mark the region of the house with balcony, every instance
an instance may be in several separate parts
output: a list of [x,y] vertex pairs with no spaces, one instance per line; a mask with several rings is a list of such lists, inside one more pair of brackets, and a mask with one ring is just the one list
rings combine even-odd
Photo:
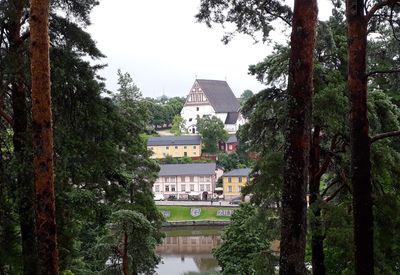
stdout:
[[198,117],[215,116],[219,118],[224,124],[225,129],[230,133],[236,133],[240,125],[244,125],[245,121],[239,111],[240,105],[238,99],[237,99],[226,81],[214,80],[196,79],[188,95],[185,103],[181,112],[181,115],[185,123],[185,130],[192,134],[197,133],[196,125]]
[[147,142],[147,148],[153,152],[152,158],[157,159],[162,159],[168,156],[175,157],[185,157],[196,158],[200,157],[202,152],[202,148],[201,137],[198,135],[185,135],[183,136],[170,136],[154,137],[150,137]]
[[241,169],[235,169],[225,173],[222,175],[223,189],[225,200],[230,200],[239,198],[242,196],[241,192],[243,187],[249,182],[249,175],[252,169],[248,168],[243,168]]
[[152,188],[154,195],[163,195],[166,199],[171,196],[180,199],[186,200],[192,197],[204,200],[210,200],[215,189],[216,183],[216,174],[217,168],[215,163],[190,163],[188,164],[168,164],[160,165],[160,170],[158,179],[154,183]]

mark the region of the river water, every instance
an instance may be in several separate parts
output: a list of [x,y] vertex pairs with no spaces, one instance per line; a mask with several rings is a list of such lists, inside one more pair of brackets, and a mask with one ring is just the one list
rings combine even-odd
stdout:
[[157,254],[162,257],[162,261],[158,266],[156,270],[156,274],[161,275],[184,275],[207,274],[217,274],[220,269],[216,260],[212,255],[211,250],[219,244],[221,243],[221,233],[224,227],[210,227],[200,226],[198,227],[177,227],[165,229],[166,237],[161,245],[157,247]]

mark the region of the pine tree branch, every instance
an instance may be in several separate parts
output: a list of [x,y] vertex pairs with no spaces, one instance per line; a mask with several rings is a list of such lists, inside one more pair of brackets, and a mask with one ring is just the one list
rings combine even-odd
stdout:
[[400,0],[384,0],[374,5],[369,11],[366,15],[365,18],[367,22],[374,16],[376,12],[386,6],[390,6],[396,4],[396,3],[400,3]]
[[324,199],[325,202],[329,202],[330,201],[334,198],[335,198],[338,193],[346,186],[346,182],[343,182],[331,195],[325,198]]
[[7,113],[2,109],[0,109],[0,117],[1,117],[11,126],[13,126],[13,118]]
[[380,70],[372,71],[366,74],[367,79],[369,77],[373,77],[377,75],[378,74],[387,74],[400,73],[400,69],[395,69],[391,70]]
[[379,134],[374,136],[375,137],[370,138],[370,142],[371,144],[381,139],[387,138],[390,137],[400,136],[400,130],[396,130],[398,131],[393,131]]
[[341,180],[338,179],[333,180],[331,183],[329,183],[325,190],[321,193],[321,197],[325,196],[328,190],[333,186]]

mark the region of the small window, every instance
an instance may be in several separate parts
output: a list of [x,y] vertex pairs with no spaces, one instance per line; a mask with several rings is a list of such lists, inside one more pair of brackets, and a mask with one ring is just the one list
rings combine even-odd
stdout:
[[183,176],[181,176],[181,182],[185,182],[185,177]]
[[169,192],[169,185],[165,185],[165,191],[168,192]]
[[242,186],[238,186],[238,192],[241,192],[242,190]]
[[211,189],[209,184],[207,184],[206,187],[206,191],[210,191]]
[[165,177],[165,182],[169,183],[168,182],[170,181],[169,178],[170,177]]
[[232,182],[232,178],[230,177],[228,177],[228,182],[231,183]]
[[195,152],[194,150],[193,155],[196,155],[196,151]]
[[194,184],[190,184],[190,191],[194,191]]
[[194,144],[193,149],[196,149],[196,145],[195,146]]
[[228,192],[232,192],[232,186],[228,186]]
[[169,148],[169,146],[166,146],[167,151]]
[[192,118],[188,118],[190,119],[187,121],[191,122],[192,120]]
[[241,184],[242,180],[242,177],[239,177],[239,181]]
[[187,152],[184,152],[184,157],[187,157]]
[[171,185],[171,191],[174,192],[175,192],[175,185]]
[[196,107],[196,110],[199,111],[199,107]]
[[185,184],[181,184],[181,191],[185,192],[186,190],[186,185]]
[[190,178],[190,182],[194,182],[194,177],[192,175]]
[[184,149],[187,149],[187,146],[184,146]]
[[200,184],[200,191],[204,191],[205,189],[204,188],[204,184]]

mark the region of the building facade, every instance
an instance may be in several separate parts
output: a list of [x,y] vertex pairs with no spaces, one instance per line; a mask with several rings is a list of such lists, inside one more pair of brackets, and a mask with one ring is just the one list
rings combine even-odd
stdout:
[[226,81],[212,80],[196,79],[187,97],[186,101],[182,110],[181,115],[185,123],[185,130],[191,133],[197,133],[196,125],[198,117],[215,116],[219,118],[224,124],[226,130],[230,133],[236,133],[240,125],[244,124],[245,121],[239,111],[240,105],[238,99],[237,99]]
[[202,150],[201,138],[198,134],[193,136],[173,136],[153,137],[149,138],[147,144],[147,148],[153,152],[152,158],[157,159],[162,159],[168,156],[175,157],[184,157],[197,158],[201,156]]
[[236,135],[230,135],[228,139],[224,142],[220,141],[219,144],[219,148],[220,150],[225,152],[229,154],[235,152],[236,152],[237,147],[238,143],[238,139],[237,139]]
[[223,174],[222,176],[223,180],[223,190],[224,196],[226,200],[230,200],[239,198],[242,196],[241,192],[243,187],[246,185],[249,180],[249,175],[252,169],[248,168],[243,168],[241,169],[235,169]]
[[160,169],[159,176],[153,186],[153,192],[155,196],[160,194],[164,196],[164,198],[168,198],[172,196],[176,198],[186,200],[191,198],[189,197],[198,198],[204,200],[210,200],[214,192],[216,183],[216,172],[217,168],[215,163],[192,163],[188,164],[168,164],[160,165]]

